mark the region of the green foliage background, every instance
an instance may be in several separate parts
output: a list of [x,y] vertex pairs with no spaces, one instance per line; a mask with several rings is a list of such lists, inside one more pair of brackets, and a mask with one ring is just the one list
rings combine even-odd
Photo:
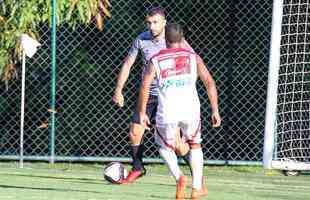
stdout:
[[[21,54],[21,49],[19,40],[21,33],[26,33],[35,38],[39,38],[38,31],[39,24],[46,23],[51,24],[51,18],[52,14],[51,9],[51,0],[4,0],[0,2],[0,75],[3,80],[7,81],[14,77],[15,65],[20,60]],[[98,19],[99,14],[102,21],[104,16],[112,17],[107,9],[111,6],[108,0],[57,0],[57,11],[56,15],[57,21],[57,25],[66,24],[73,28],[75,28],[77,24],[88,24],[95,20],[100,23]]]

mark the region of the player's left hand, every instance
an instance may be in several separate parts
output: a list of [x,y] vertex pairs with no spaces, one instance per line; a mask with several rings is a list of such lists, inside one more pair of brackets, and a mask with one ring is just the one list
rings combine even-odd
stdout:
[[213,112],[211,118],[212,122],[212,127],[214,127],[215,128],[220,126],[221,124],[221,118],[218,112],[214,113]]
[[140,113],[140,123],[146,130],[150,130],[150,125],[149,127],[150,123],[151,125],[149,117],[144,113]]

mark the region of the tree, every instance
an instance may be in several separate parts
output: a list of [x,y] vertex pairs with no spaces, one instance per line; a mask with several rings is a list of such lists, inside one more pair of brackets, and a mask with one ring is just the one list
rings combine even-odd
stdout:
[[[16,76],[16,64],[20,61],[21,55],[20,37],[22,33],[26,33],[34,38],[38,38],[38,28],[44,23],[51,25],[51,19],[52,13],[51,0],[0,0],[0,74],[1,80],[6,81],[7,82]],[[73,28],[74,28],[79,24],[86,25],[96,21],[97,27],[100,31],[103,31],[103,21],[105,17],[111,18],[111,14],[109,10],[111,7],[109,0],[57,0],[57,11],[56,15],[57,21],[57,25],[66,24]]]

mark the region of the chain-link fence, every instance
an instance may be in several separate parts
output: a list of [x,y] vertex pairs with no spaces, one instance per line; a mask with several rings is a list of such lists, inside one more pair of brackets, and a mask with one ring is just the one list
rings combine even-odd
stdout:
[[[175,1],[161,0],[120,0],[112,2],[112,19],[105,21],[105,27],[103,32],[98,31],[95,25],[84,27],[80,26],[73,30],[64,25],[57,30],[57,58],[56,133],[55,149],[56,159],[64,159],[71,160],[78,159],[95,160],[117,158],[130,158],[129,140],[128,135],[130,119],[135,105],[140,79],[141,61],[136,63],[127,82],[124,92],[126,102],[124,108],[118,108],[111,101],[118,72],[127,52],[136,36],[145,29],[144,22],[145,11],[148,7],[161,5],[167,9],[168,21],[180,22],[184,27],[186,39],[205,61],[217,83],[219,94],[219,103],[223,124],[218,130],[210,127],[210,109],[207,95],[200,81],[198,86],[202,109],[203,150],[207,159],[211,162],[224,163],[232,161],[262,161],[264,121],[268,64],[269,41],[271,29],[272,1],[264,0],[254,1],[216,0]],[[42,46],[34,57],[27,60],[26,101],[24,154],[26,158],[43,159],[50,155],[50,129],[46,128],[50,114],[48,110],[51,96],[50,91],[51,85],[50,28],[43,24],[40,28]],[[19,153],[20,105],[21,83],[18,79],[10,82],[8,92],[1,83],[0,113],[1,134],[0,132],[0,158],[18,158]],[[151,159],[159,158],[151,131],[145,134],[144,143],[146,148],[145,157]]]

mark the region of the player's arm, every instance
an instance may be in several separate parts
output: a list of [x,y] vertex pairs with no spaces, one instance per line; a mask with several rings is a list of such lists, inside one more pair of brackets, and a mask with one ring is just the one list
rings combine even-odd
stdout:
[[150,86],[155,76],[155,68],[152,62],[150,62],[150,63],[147,67],[143,78],[139,93],[138,105],[138,109],[140,116],[140,123],[147,127],[148,124],[150,124],[149,120],[146,114],[146,107],[149,96],[149,94]]
[[130,50],[128,55],[125,59],[123,63],[120,71],[118,75],[117,82],[114,92],[114,95],[112,99],[115,103],[121,107],[124,105],[124,98],[122,92],[122,91],[127,80],[129,76],[131,68],[133,65],[135,61],[139,51],[139,41],[140,40],[136,39]]
[[124,62],[118,75],[116,87],[114,92],[113,101],[118,105],[122,108],[124,104],[124,100],[123,96],[122,91],[127,80],[129,76],[131,67],[132,67],[134,63],[136,58],[131,56],[127,56]]
[[212,112],[212,123],[213,127],[219,127],[221,123],[221,118],[219,114],[218,103],[218,96],[216,86],[216,84],[210,73],[206,67],[202,59],[197,55],[196,57],[197,59],[197,71],[200,78],[204,84],[207,90],[208,95],[211,106]]

